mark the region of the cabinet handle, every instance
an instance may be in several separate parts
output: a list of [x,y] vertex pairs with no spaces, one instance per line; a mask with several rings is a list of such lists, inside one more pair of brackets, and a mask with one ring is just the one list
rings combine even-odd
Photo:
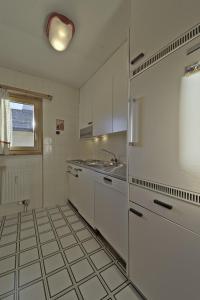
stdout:
[[79,177],[78,174],[74,174],[69,171],[67,171],[65,172],[77,178]]
[[78,168],[74,168],[74,170],[78,172],[79,170],[81,173],[82,169]]
[[112,184],[112,180],[109,178],[103,177],[105,178],[103,178],[106,183],[108,183]]
[[92,120],[91,122],[88,122],[88,125],[92,125],[93,124]]
[[129,146],[136,146],[139,140],[139,101],[133,98],[129,100],[128,108],[129,112],[128,121],[128,138]]
[[144,57],[144,53],[142,51],[141,53],[131,60],[131,65],[133,65],[137,62]]
[[171,205],[156,199],[154,201],[155,205],[156,204],[166,208],[170,210],[174,207]]
[[138,216],[138,217],[142,217],[144,215],[140,212],[139,212],[136,210],[132,208],[130,208],[130,212],[131,212]]

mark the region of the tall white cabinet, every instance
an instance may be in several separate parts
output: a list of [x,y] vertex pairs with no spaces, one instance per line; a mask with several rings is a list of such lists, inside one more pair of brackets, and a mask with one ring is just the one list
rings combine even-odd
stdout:
[[126,131],[127,127],[128,111],[127,113],[128,93],[128,42],[125,42],[108,60],[80,90],[80,102],[79,111],[80,129],[85,128],[93,122],[93,135],[97,136],[117,132]]
[[198,300],[200,293],[199,281],[200,259],[199,251],[200,247],[200,236],[193,232],[145,208],[135,204],[131,204],[131,209],[129,215],[129,276],[132,281],[148,300],[187,300],[189,299]]
[[166,1],[154,0],[149,1],[145,0],[131,0],[131,18],[130,41],[130,57],[132,59],[142,52],[146,55],[143,59],[147,58],[180,35],[195,25],[199,23],[199,0],[184,0],[178,1],[170,0]]
[[95,93],[93,101],[93,105],[94,129],[93,134],[94,132],[94,136],[102,135],[110,133],[112,133],[112,65],[110,59],[94,76],[93,80],[93,84],[95,87]]
[[87,127],[93,124],[93,106],[94,92],[94,88],[93,81],[89,81],[81,88],[80,92],[80,96],[79,113],[79,128],[82,129]]
[[125,131],[127,130],[127,126],[128,118],[127,119],[128,112],[128,108],[127,104],[128,100],[128,47],[127,43],[124,43],[116,52],[111,59],[112,61],[112,71],[113,69],[112,78],[112,106],[113,110],[112,127],[113,132]]

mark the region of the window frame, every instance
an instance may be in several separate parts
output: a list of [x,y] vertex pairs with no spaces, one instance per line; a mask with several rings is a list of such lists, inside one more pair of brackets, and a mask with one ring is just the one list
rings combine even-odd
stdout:
[[42,119],[43,114],[43,110],[42,99],[40,98],[31,96],[12,93],[9,93],[9,99],[11,102],[15,102],[17,103],[33,105],[34,107],[34,120],[35,124],[34,135],[34,147],[20,147],[22,146],[16,147],[11,147],[10,145],[9,154],[12,155],[38,155],[43,153],[43,142],[42,144],[43,136],[43,117]]

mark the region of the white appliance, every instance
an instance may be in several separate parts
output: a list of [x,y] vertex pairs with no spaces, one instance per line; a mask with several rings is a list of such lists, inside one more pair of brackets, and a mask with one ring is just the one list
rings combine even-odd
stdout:
[[200,237],[199,233],[200,205],[200,72],[198,72],[200,57],[200,27],[199,25],[181,36],[141,64],[136,66],[132,73],[129,109],[129,133],[128,164],[130,196],[129,227],[129,275],[132,281],[148,300],[176,300],[199,299],[200,292],[199,281],[200,259]]
[[96,178],[95,185],[95,226],[103,236],[110,244],[123,259],[127,262],[128,234],[128,225],[127,202],[127,182],[108,176],[102,174],[98,174]]

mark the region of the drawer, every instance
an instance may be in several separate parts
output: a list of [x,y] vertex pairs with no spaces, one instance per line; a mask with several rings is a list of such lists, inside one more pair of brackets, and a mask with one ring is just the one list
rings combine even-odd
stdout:
[[[169,197],[158,193],[141,188],[130,184],[130,201],[138,204],[162,216],[167,219],[172,221],[178,224],[199,234],[200,234],[200,207],[186,202]],[[166,206],[161,206],[164,204]]]
[[125,195],[127,195],[128,185],[127,187],[127,182],[114,178],[113,177],[102,174],[98,174],[96,177],[96,181],[107,186],[117,190],[121,193]]

